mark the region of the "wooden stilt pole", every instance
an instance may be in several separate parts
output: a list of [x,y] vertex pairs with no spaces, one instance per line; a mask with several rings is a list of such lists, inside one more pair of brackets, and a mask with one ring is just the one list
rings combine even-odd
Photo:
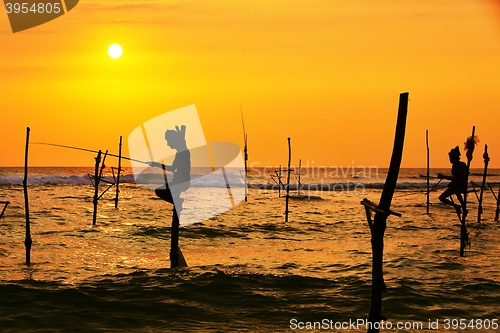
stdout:
[[[467,203],[468,181],[468,177],[470,170],[470,165],[473,158],[473,152],[475,147],[475,143],[467,144],[467,154],[466,152],[467,160],[467,172],[465,184],[465,192],[463,197],[464,203],[462,210],[462,215],[460,221],[461,221],[460,242],[460,255],[462,258],[465,254],[465,248],[470,245],[470,243],[466,226],[466,214],[463,213],[467,210]],[[473,126],[472,131],[471,140],[474,140],[475,132],[475,126]]]
[[430,154],[429,143],[428,130],[426,130],[426,138],[427,158],[427,191],[426,198],[427,196],[426,207],[426,213],[429,214],[430,202]]
[[370,309],[368,320],[369,324],[368,332],[379,332],[379,321],[387,319],[381,315],[382,308],[382,293],[386,291],[386,287],[383,276],[383,260],[384,238],[387,217],[390,213],[390,208],[393,196],[399,173],[403,150],[407,115],[409,93],[405,92],[400,94],[398,113],[394,145],[388,173],[378,207],[379,211],[376,211],[372,227],[371,228],[372,262],[372,291]]
[[27,127],[26,143],[25,152],[25,164],[24,173],[23,188],[24,192],[25,210],[26,225],[25,232],[25,241],[24,241],[26,252],[26,264],[30,264],[31,262],[30,258],[30,254],[32,243],[30,228],[29,203],[28,196],[27,182],[28,174],[28,155],[29,143],[30,129],[31,128]]
[[115,208],[118,208],[119,192],[120,175],[121,171],[121,167],[122,141],[122,136],[120,136],[119,150],[118,161],[118,166],[116,184],[116,189],[115,204]]
[[282,174],[282,167],[280,164],[278,174],[278,196],[281,197],[281,188],[282,184],[281,180]]
[[174,268],[179,267],[179,259],[178,255],[179,239],[179,216],[175,206],[175,204],[173,210],[172,214],[171,237],[171,243],[170,256],[171,268]]
[[290,138],[288,138],[288,148],[289,152],[288,161],[287,178],[286,193],[286,199],[285,218],[285,222],[288,222],[289,206],[289,191],[290,181],[290,177],[291,169],[290,171],[291,165],[291,147]]
[[500,182],[499,184],[499,188],[498,193],[496,197],[497,201],[496,202],[496,208],[494,221],[498,221],[499,220],[500,210]]
[[98,202],[99,192],[98,193],[99,187],[99,179],[100,181],[99,172],[99,168],[101,161],[101,154],[102,154],[101,150],[99,150],[96,158],[95,158],[94,187],[95,187],[93,201],[93,220],[92,225],[96,225],[96,221],[97,213]]
[[487,145],[485,143],[485,151],[483,155],[484,163],[484,170],[482,183],[479,196],[478,205],[478,211],[477,222],[480,223],[481,221],[482,207],[483,193],[486,185],[486,181],[488,166],[490,160],[487,149],[488,149]]
[[248,173],[247,163],[248,159],[247,142],[247,135],[245,135],[245,139],[244,156],[244,173],[245,191],[245,202],[248,202],[248,179],[247,181]]
[[299,161],[299,167],[298,178],[298,182],[297,195],[300,195],[301,185],[300,179],[301,177],[301,158]]
[[249,201],[248,200],[248,188],[247,177],[248,173],[247,164],[248,158],[247,141],[247,137],[248,139],[245,129],[244,121],[241,103],[240,104],[240,110],[241,114],[243,131],[244,139],[244,170],[245,194],[245,202]]

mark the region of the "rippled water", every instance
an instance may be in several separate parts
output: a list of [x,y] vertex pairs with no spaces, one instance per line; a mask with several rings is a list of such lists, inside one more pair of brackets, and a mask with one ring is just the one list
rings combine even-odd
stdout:
[[[367,189],[362,196],[351,193],[320,192],[320,200],[291,200],[289,222],[284,222],[285,198],[278,198],[275,191],[250,189],[249,201],[219,216],[181,228],[180,243],[189,268],[169,269],[171,207],[155,198],[151,191],[131,184],[123,184],[119,210],[110,199],[100,202],[97,226],[92,226],[92,189],[89,184],[33,184],[29,189],[33,244],[31,266],[24,265],[24,205],[22,187],[18,185],[0,185],[0,200],[11,200],[0,226],[0,332],[269,332],[290,331],[292,318],[302,322],[364,320],[368,314],[371,289],[371,253],[369,228],[360,202],[363,196],[377,202],[380,196],[380,189]],[[464,258],[459,257],[459,223],[454,211],[437,203],[437,193],[433,192],[431,214],[425,214],[425,197],[421,192],[396,192],[391,209],[403,213],[403,218],[389,217],[385,240],[384,274],[388,290],[383,296],[384,314],[392,322],[404,321],[423,322],[425,328],[429,320],[452,318],[477,319],[500,319],[500,222],[493,221],[495,203],[492,194],[485,194],[485,205],[482,224],[475,223],[477,201],[471,198],[468,228],[472,245]]]

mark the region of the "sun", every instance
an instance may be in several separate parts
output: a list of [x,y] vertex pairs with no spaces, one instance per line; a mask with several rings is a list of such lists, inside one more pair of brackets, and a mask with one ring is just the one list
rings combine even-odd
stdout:
[[109,46],[108,50],[108,54],[110,57],[115,59],[121,57],[123,51],[122,47],[118,44],[113,44]]

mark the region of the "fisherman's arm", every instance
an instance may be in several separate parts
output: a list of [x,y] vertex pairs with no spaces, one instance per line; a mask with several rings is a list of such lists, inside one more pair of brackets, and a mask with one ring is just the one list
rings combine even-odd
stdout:
[[147,164],[151,167],[155,167],[164,169],[168,171],[175,171],[175,169],[174,167],[170,165],[166,165],[158,162],[152,162],[152,161]]
[[450,180],[450,181],[454,178],[451,176],[444,175],[440,173],[438,173],[437,176],[439,179],[443,179]]

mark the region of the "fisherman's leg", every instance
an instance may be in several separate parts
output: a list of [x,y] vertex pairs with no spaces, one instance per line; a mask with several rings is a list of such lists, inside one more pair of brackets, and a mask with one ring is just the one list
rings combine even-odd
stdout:
[[454,192],[448,188],[439,196],[439,200],[443,203],[454,207],[458,206],[461,207],[453,202],[449,199]]
[[155,189],[155,194],[161,199],[173,204],[174,202],[172,195],[172,194],[168,185],[167,183],[165,186],[162,186]]
[[183,205],[184,199],[180,197],[180,195],[181,193],[176,191],[172,191],[172,195],[175,208],[179,214],[183,209]]
[[463,210],[464,217],[466,217],[468,213],[467,209],[465,208],[466,206],[465,202],[461,193],[459,192],[457,193],[456,194],[457,198],[460,203],[461,207]]

